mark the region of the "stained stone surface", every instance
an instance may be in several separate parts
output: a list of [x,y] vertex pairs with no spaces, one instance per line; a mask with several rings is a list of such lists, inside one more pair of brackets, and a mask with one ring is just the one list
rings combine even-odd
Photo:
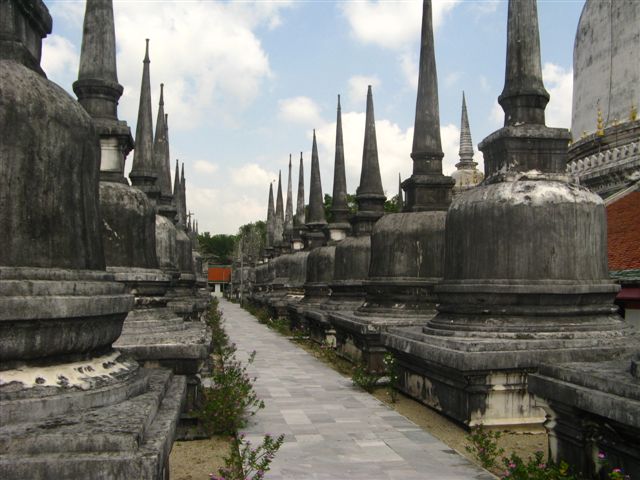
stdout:
[[260,442],[266,432],[272,435],[285,434],[285,442],[276,456],[267,477],[271,479],[321,480],[356,479],[421,480],[425,478],[454,479],[493,479],[493,475],[481,469],[417,426],[373,397],[353,386],[351,382],[284,338],[271,331],[238,306],[223,300],[221,305],[226,321],[226,329],[232,341],[236,343],[240,357],[246,357],[254,350],[258,352],[255,361],[250,367],[250,374],[256,376],[256,391],[266,404],[266,408],[258,413],[242,431],[253,444]]

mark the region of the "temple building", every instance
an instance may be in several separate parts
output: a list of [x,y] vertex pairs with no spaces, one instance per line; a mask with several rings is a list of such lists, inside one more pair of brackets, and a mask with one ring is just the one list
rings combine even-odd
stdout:
[[484,179],[484,174],[477,169],[477,163],[473,161],[474,153],[469,124],[465,96],[463,91],[460,136],[459,156],[460,160],[455,166],[457,170],[453,172],[451,176],[455,180],[455,185],[452,192],[454,196],[465,190],[475,187]]

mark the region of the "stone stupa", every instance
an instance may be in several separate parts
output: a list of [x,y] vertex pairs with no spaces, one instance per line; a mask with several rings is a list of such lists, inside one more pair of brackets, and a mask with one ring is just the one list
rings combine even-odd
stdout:
[[481,185],[458,195],[447,212],[444,280],[436,289],[439,300],[438,314],[423,327],[392,329],[382,337],[386,346],[397,355],[402,391],[468,426],[542,424],[546,415],[527,391],[528,375],[536,371],[540,363],[608,359],[628,353],[631,333],[612,302],[619,287],[610,280],[607,269],[605,209],[599,196],[570,182],[565,170],[569,132],[565,129],[545,127],[545,109],[549,98],[542,81],[536,0],[510,0],[508,10],[505,86],[498,100],[505,113],[504,127],[485,138],[479,147],[484,153],[486,177]]
[[[134,299],[105,269],[99,202],[100,148],[102,144],[115,169],[119,160],[117,147],[129,141],[126,125],[117,124],[116,101],[95,102],[91,95],[103,89],[112,100],[122,91],[115,78],[106,86],[86,68],[77,86],[85,95],[84,108],[104,107],[99,116],[105,120],[96,124],[82,106],[46,77],[40,65],[41,41],[51,30],[53,20],[41,0],[13,0],[0,3],[0,17],[5,19],[0,47],[0,128],[4,135],[0,150],[0,233],[3,247],[0,251],[0,435],[3,447],[0,464],[3,479],[46,478],[100,478],[119,477],[160,480],[168,475],[168,460],[185,389],[185,380],[164,369],[143,369],[132,359],[112,348]],[[88,25],[95,35],[113,35],[113,20],[109,18],[111,1],[96,2],[98,25]],[[111,123],[118,126],[110,139],[102,127]],[[116,52],[104,51],[107,64]],[[106,141],[101,142],[97,130]]]

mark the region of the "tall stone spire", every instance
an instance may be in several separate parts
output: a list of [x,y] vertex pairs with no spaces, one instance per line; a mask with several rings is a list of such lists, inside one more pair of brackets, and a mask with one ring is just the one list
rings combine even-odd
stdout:
[[187,224],[186,223],[187,216],[186,197],[186,182],[184,172],[184,161],[181,166],[181,179],[180,183],[181,187],[180,189],[181,201],[182,216],[183,220],[183,225]]
[[402,211],[404,206],[403,197],[402,185],[401,176],[399,172],[398,177],[398,188],[397,203],[398,211]]
[[115,50],[115,32],[112,0],[101,0],[86,3],[78,80],[74,82],[73,88],[81,104],[94,120],[101,145],[101,179],[125,183],[124,174],[125,157],[133,149],[133,139],[126,122],[118,120],[117,111],[118,101],[123,92],[123,87],[118,83]]
[[446,210],[451,200],[451,188],[454,183],[450,178],[442,175],[442,159],[444,155],[441,146],[437,78],[433,36],[432,15],[432,5],[431,0],[423,0],[423,7],[419,74],[413,143],[411,156],[413,160],[413,175],[407,180],[403,186],[406,192],[406,210],[412,211],[435,210]]
[[474,153],[468,118],[465,94],[463,91],[461,120],[460,141],[459,153],[460,161],[456,166],[458,168],[474,168],[477,164],[473,159]]
[[144,191],[150,198],[155,199],[159,193],[159,188],[157,184],[157,173],[153,167],[153,136],[151,95],[150,84],[150,78],[149,41],[147,38],[146,43],[145,56],[143,62],[143,72],[141,84],[141,89],[135,139],[136,145],[131,171],[129,175],[133,185]]
[[181,205],[182,199],[180,191],[181,189],[181,184],[179,172],[179,162],[176,158],[175,175],[174,179],[173,196],[173,201],[177,212],[176,223],[179,225],[184,225],[185,219],[182,214],[182,207]]
[[311,166],[310,189],[308,216],[306,223],[308,226],[325,225],[326,223],[325,215],[323,205],[323,197],[320,172],[319,161],[317,146],[315,128],[313,132],[312,153]]
[[115,32],[112,0],[97,0],[86,4],[78,79],[73,85],[73,89],[85,110],[94,118],[108,118],[117,120],[117,103],[123,92],[123,87],[118,83],[116,63]]
[[168,176],[165,171],[169,157],[168,135],[167,116],[164,110],[164,84],[160,84],[160,97],[156,125],[154,141],[154,148],[153,157],[154,169],[157,174],[157,185],[160,191],[161,198],[171,198],[171,186],[170,171]]
[[365,129],[360,184],[357,189],[356,198],[358,205],[358,211],[352,221],[356,235],[371,233],[374,224],[384,213],[384,203],[386,199],[383,190],[379,166],[375,122],[372,92],[371,86],[368,85],[366,107]]
[[302,226],[306,223],[305,214],[305,205],[304,182],[304,176],[303,155],[300,151],[299,169],[298,184],[297,199],[297,203],[296,212],[294,220],[297,226]]
[[[540,49],[536,0],[523,0],[518,2],[510,1],[508,6],[507,47],[505,83],[502,93],[498,99],[505,113],[504,127],[490,135],[481,142],[479,149],[483,152],[486,178],[485,183],[514,179],[523,173],[535,170],[545,174],[563,174],[566,170],[566,146],[562,145],[567,135],[567,129],[551,129],[545,126],[545,117],[544,112],[549,98],[542,81]],[[534,138],[538,140],[536,149],[531,146]]]
[[286,206],[285,210],[284,225],[284,233],[285,241],[290,244],[292,240],[293,234],[293,209],[292,186],[292,166],[291,155],[290,153],[288,169],[287,193]]
[[335,151],[334,174],[333,186],[332,211],[333,217],[332,224],[347,224],[349,215],[349,210],[347,202],[347,193],[343,137],[341,114],[340,95],[338,95],[336,130]]
[[543,85],[542,76],[537,9],[536,0],[525,0],[521,2],[510,2],[508,9],[507,59],[506,63],[504,88],[498,100],[505,113],[504,125],[536,124],[545,125],[545,120],[544,110],[549,100],[549,95]]
[[279,171],[278,184],[276,200],[274,236],[274,245],[281,245],[283,241],[284,225],[284,211],[282,190],[281,179],[281,171]]
[[269,249],[273,249],[274,245],[275,229],[275,213],[274,204],[273,189],[273,185],[271,182],[269,185],[269,191],[266,228],[267,229],[266,248]]
[[319,162],[315,130],[313,132],[312,154],[311,165],[310,188],[308,214],[306,220],[306,230],[304,233],[306,248],[314,249],[325,244],[325,237],[322,232],[327,224],[324,211],[323,196],[321,182]]

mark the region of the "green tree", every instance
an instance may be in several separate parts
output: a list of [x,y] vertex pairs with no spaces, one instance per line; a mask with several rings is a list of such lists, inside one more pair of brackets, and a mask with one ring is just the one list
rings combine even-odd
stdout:
[[263,221],[255,221],[241,226],[236,236],[234,248],[235,252],[235,258],[239,260],[241,255],[244,255],[246,261],[255,261],[261,257],[266,245],[266,223]]
[[202,255],[214,257],[215,261],[224,264],[230,264],[233,259],[234,247],[236,240],[236,235],[218,234],[212,236],[208,231],[198,236],[199,245]]
[[400,212],[400,208],[398,202],[398,195],[396,195],[392,197],[392,198],[385,201],[384,208],[385,213],[396,213]]

